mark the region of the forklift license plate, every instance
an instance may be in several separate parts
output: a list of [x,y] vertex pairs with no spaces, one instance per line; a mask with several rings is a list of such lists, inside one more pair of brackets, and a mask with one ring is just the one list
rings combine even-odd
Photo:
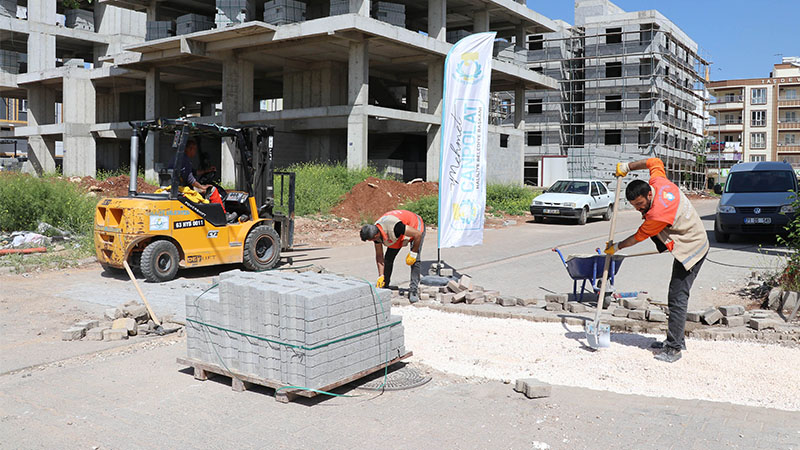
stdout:
[[756,218],[745,218],[744,221],[745,224],[771,224],[771,218],[767,217],[758,217]]
[[560,210],[558,209],[543,209],[543,212],[546,214],[560,214]]

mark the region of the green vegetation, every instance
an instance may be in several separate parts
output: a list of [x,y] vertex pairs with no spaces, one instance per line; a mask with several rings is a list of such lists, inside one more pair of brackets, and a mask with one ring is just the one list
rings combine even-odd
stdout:
[[[526,214],[533,199],[542,192],[529,187],[496,184],[487,185],[486,212],[498,217],[505,214],[517,216]],[[438,196],[424,196],[417,200],[404,203],[401,208],[414,212],[422,217],[424,222],[431,225],[438,224]]]
[[[786,265],[782,273],[778,279],[780,285],[783,289],[791,291],[800,291],[800,213],[784,227],[787,233],[785,236],[778,235],[777,240],[779,244],[786,245],[790,251],[786,259]],[[800,197],[795,193],[792,197],[792,206],[795,211],[800,211]]]
[[[357,184],[369,177],[382,177],[373,167],[361,169],[349,169],[343,164],[302,163],[290,166],[286,170],[296,173],[296,215],[327,214],[341,200],[342,196],[348,192]],[[280,195],[279,186],[279,180],[276,179],[276,196]]]

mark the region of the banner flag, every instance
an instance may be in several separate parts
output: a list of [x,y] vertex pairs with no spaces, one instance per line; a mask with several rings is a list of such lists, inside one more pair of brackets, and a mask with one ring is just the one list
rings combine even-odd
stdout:
[[492,56],[495,32],[473,34],[462,39],[451,48],[445,61],[440,158],[438,228],[439,248],[482,245],[486,194],[486,154]]

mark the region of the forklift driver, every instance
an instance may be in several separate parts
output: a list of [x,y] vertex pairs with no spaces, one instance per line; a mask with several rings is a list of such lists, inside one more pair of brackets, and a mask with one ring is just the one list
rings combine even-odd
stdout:
[[[183,160],[179,165],[179,181],[181,186],[193,187],[205,193],[211,185],[200,184],[196,179],[194,175],[194,171],[192,165],[192,159],[196,156],[198,149],[197,142],[193,140],[188,140],[186,144]],[[198,175],[202,175],[208,172],[216,170],[214,167],[197,171]]]

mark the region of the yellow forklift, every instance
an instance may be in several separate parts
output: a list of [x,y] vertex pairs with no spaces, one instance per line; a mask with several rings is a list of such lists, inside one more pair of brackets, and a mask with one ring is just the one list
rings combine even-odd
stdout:
[[[129,194],[123,198],[105,198],[98,203],[95,214],[94,241],[98,260],[105,270],[121,269],[125,261],[139,270],[149,282],[161,282],[173,279],[179,268],[199,267],[223,264],[241,263],[246,269],[258,271],[273,268],[279,261],[281,252],[293,247],[295,194],[295,174],[291,172],[275,172],[273,162],[274,128],[262,126],[235,128],[195,122],[187,119],[159,119],[148,121],[131,122],[133,129],[130,150],[131,168]],[[236,190],[227,191],[207,178],[199,181],[215,186],[221,197],[223,204],[192,201],[180,192],[179,173],[189,135],[233,139],[238,154],[236,158]],[[140,143],[149,132],[173,135],[174,162],[170,170],[171,184],[167,193],[146,194],[137,192],[137,164]],[[280,190],[277,204],[275,194],[275,180],[280,180]]]

